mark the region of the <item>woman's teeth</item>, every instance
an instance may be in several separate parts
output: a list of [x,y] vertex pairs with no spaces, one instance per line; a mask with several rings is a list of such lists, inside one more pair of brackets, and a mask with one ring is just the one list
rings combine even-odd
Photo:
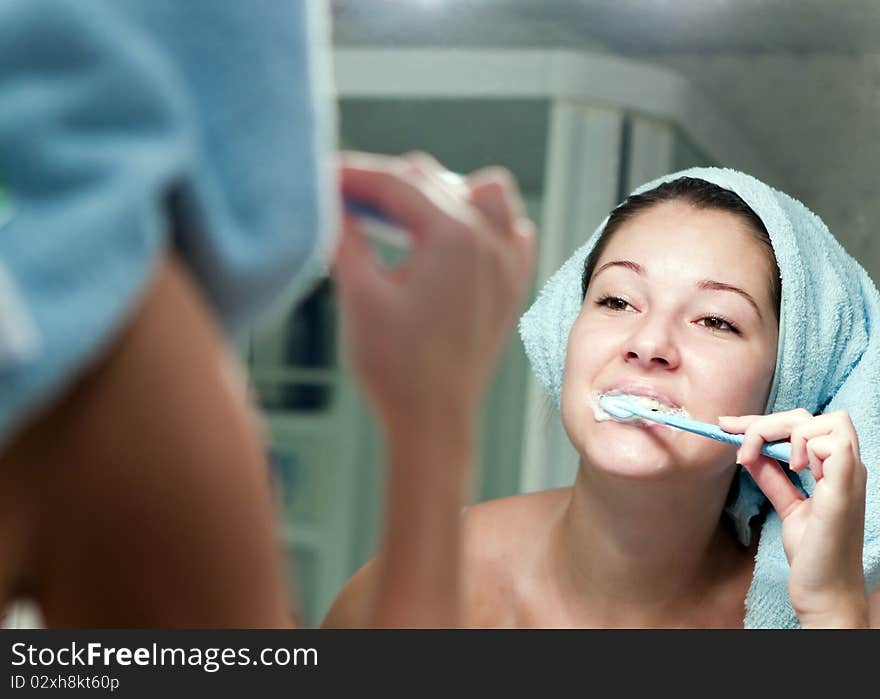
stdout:
[[[601,408],[599,400],[603,395],[619,395],[631,400],[645,409],[683,417],[691,417],[685,408],[674,408],[649,397],[630,394],[615,390],[604,393],[595,390],[590,392],[588,399],[596,421],[599,422],[616,419]],[[634,424],[659,424],[637,418],[626,421]]]

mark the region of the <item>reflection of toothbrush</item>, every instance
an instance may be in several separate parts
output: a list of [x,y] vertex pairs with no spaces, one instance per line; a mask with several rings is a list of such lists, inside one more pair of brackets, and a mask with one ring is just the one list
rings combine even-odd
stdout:
[[[599,403],[602,409],[617,420],[624,421],[637,417],[680,429],[726,443],[741,446],[744,438],[742,434],[732,434],[724,431],[715,425],[642,407],[626,396],[620,395],[604,395],[599,398]],[[788,441],[765,442],[761,449],[762,453],[775,459],[786,462],[790,462],[791,445]]]
[[364,233],[376,241],[381,242],[402,250],[408,250],[410,246],[409,236],[403,231],[399,224],[374,206],[365,202],[346,196],[343,200],[345,210],[351,215],[362,220],[365,224],[363,228]]

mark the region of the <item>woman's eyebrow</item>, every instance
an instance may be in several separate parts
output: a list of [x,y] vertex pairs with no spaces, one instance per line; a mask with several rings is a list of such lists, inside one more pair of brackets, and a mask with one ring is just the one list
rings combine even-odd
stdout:
[[741,288],[728,284],[714,280],[704,279],[697,283],[697,287],[701,289],[717,291],[728,291],[738,294],[751,304],[760,319],[763,320],[763,317],[757,304],[751,295]]
[[632,261],[626,260],[614,260],[606,263],[601,266],[594,272],[593,277],[597,276],[603,271],[608,268],[616,266],[627,268],[638,274],[644,274],[644,270],[642,266]]
[[[754,309],[760,319],[763,320],[763,316],[757,304],[752,296],[742,288],[722,282],[708,279],[704,279],[697,283],[697,287],[704,290],[721,291],[726,291],[738,294],[746,300]],[[645,271],[643,267],[637,263],[629,260],[612,260],[599,267],[593,275],[593,278],[597,277],[602,271],[612,267],[622,267],[630,270],[640,275],[644,275]]]

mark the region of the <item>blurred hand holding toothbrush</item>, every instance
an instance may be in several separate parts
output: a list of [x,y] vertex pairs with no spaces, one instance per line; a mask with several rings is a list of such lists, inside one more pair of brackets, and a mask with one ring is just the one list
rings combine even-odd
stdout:
[[[523,207],[513,178],[502,169],[486,169],[466,179],[455,176],[430,157],[420,154],[401,159],[369,154],[350,154],[342,159],[340,170],[342,193],[362,216],[347,216],[334,270],[343,309],[343,321],[352,363],[373,405],[383,415],[422,409],[433,413],[441,406],[466,406],[468,415],[475,411],[523,296],[531,272],[535,227],[523,214]],[[383,267],[365,240],[364,212],[374,220],[397,223],[394,241],[410,250],[405,261],[391,270]]]
[[[460,512],[467,502],[481,401],[530,279],[534,253],[534,225],[527,219],[514,178],[501,168],[486,169],[466,178],[452,174],[431,157],[420,153],[400,158],[352,152],[341,157],[338,175],[347,213],[333,272],[338,291],[348,360],[385,434],[389,468],[386,521],[379,560],[378,580],[393,580],[397,606],[384,615],[380,607],[373,618],[388,626],[455,626],[459,607]],[[383,265],[367,237],[407,250],[407,256],[393,267]],[[351,622],[333,606],[324,625]],[[403,599],[407,615],[395,611]]]

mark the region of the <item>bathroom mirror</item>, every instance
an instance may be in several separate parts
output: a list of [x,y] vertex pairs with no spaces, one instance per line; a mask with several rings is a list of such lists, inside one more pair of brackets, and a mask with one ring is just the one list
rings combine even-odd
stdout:
[[[875,279],[880,279],[880,241],[875,233],[880,201],[874,190],[880,148],[880,6],[872,0],[716,0],[712,2],[641,0],[334,0],[331,4],[341,147],[398,154],[415,149],[431,152],[453,170],[465,173],[488,164],[502,164],[516,174],[531,214],[540,227],[540,247],[533,292],[627,191],[656,175],[694,165],[723,165],[743,169],[794,195],[816,211]],[[383,474],[381,442],[342,361],[331,283],[325,282],[304,303],[251,340],[244,352],[272,433],[270,456],[289,545],[285,550],[307,620],[317,624],[342,584],[374,551],[381,512]],[[474,497],[480,500],[570,483],[576,462],[554,411],[532,380],[517,336],[511,337],[483,411],[481,459],[475,474]]]

